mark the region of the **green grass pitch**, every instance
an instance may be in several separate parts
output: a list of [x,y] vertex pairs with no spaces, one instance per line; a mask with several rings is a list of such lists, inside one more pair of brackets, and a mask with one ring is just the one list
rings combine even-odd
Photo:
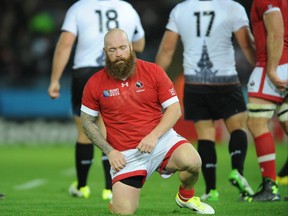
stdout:
[[[74,161],[74,145],[64,144],[54,145],[54,146],[42,144],[38,146],[16,145],[0,145],[0,191],[6,195],[5,198],[0,200],[0,215],[3,216],[69,216],[92,216],[111,215],[107,210],[108,202],[101,200],[101,192],[104,186],[103,175],[103,170],[100,161],[100,151],[95,148],[95,156],[94,163],[90,171],[88,183],[91,189],[91,197],[87,199],[72,198],[68,193],[68,187],[71,182],[75,180]],[[223,144],[217,146],[218,167],[217,172],[217,188],[220,194],[220,201],[208,203],[213,206],[217,215],[230,216],[261,216],[272,216],[288,215],[288,201],[283,201],[283,197],[288,195],[288,186],[280,186],[281,198],[281,202],[261,203],[244,203],[238,201],[238,191],[227,180],[231,167],[227,146]],[[147,181],[141,193],[139,208],[136,215],[154,216],[163,215],[167,216],[178,215],[189,215],[193,213],[187,209],[180,209],[176,204],[174,198],[179,186],[178,181],[177,174],[169,179],[162,179],[158,173],[154,173]],[[245,167],[245,175],[253,189],[256,190],[261,180],[260,172],[256,158],[255,150],[253,145],[249,145]],[[287,157],[287,144],[277,144],[277,167],[278,171]],[[196,195],[201,196],[205,190],[202,173],[196,187]]]

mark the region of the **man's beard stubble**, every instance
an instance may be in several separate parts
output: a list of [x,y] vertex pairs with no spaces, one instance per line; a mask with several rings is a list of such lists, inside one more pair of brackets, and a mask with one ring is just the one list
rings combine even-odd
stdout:
[[111,76],[116,79],[125,79],[131,76],[134,72],[136,61],[136,55],[134,51],[132,49],[129,56],[127,59],[123,58],[119,59],[124,62],[122,63],[116,63],[120,60],[118,59],[117,58],[116,62],[112,62],[107,56],[105,61],[106,63],[107,73],[110,77]]

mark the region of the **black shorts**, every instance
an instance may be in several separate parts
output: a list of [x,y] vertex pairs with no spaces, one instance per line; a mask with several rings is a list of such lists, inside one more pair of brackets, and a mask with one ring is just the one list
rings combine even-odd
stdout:
[[184,91],[184,100],[183,98],[184,106],[184,116],[185,120],[191,120],[195,122],[202,120],[211,120],[226,119],[238,113],[243,112],[247,110],[246,105],[241,87],[237,86],[233,87],[234,88],[229,87],[229,91],[221,92],[217,92],[217,87],[215,87],[215,91],[213,93],[194,91],[192,87],[191,88],[189,84],[185,84]]
[[142,185],[143,187],[145,177],[143,176],[131,176],[133,177],[129,177],[121,180],[119,181],[121,182],[132,187],[138,188],[142,188]]
[[85,68],[81,68],[74,70],[73,69],[72,84],[71,90],[72,100],[72,104],[73,114],[79,116],[80,116],[80,111],[82,100],[82,94],[87,81],[95,72],[97,72],[103,68],[104,67],[87,67]]

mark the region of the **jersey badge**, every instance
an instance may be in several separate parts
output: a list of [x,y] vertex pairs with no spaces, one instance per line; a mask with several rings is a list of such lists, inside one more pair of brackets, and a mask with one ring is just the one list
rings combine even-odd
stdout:
[[174,88],[170,88],[172,89],[169,89],[169,91],[172,96],[175,96],[176,94],[176,92]]
[[119,88],[115,88],[117,89],[104,90],[103,92],[103,96],[106,97],[119,96],[120,94]]
[[137,81],[135,84],[136,88],[137,88],[136,92],[140,92],[145,91],[143,82],[141,81]]

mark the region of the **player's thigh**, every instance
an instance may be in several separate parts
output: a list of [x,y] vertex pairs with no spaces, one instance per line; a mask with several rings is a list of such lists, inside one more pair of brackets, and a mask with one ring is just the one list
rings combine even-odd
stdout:
[[133,214],[137,210],[139,202],[140,193],[141,189],[139,188],[133,187],[123,183],[119,181],[117,181],[117,182],[113,184],[113,188],[112,189],[113,193],[112,202],[112,209],[113,213],[118,214]]
[[275,112],[276,106],[274,102],[267,100],[259,98],[254,97],[250,97],[249,96],[247,108],[248,106],[248,127],[253,136],[256,137],[264,133],[269,132],[269,128],[268,124],[270,120],[273,116]]
[[169,160],[165,168],[167,170],[177,171],[181,171],[189,169],[200,169],[201,167],[201,159],[197,151],[192,144],[188,143],[185,143],[176,148],[169,159]]

